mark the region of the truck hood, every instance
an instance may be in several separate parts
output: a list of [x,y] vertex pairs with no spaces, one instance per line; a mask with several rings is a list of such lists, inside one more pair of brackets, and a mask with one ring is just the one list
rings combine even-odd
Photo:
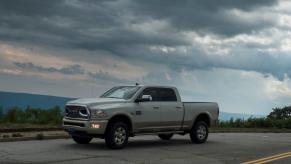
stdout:
[[78,99],[71,101],[70,101],[66,104],[70,104],[83,105],[92,106],[104,104],[109,104],[126,102],[127,101],[123,99],[111,98],[86,98],[82,99]]

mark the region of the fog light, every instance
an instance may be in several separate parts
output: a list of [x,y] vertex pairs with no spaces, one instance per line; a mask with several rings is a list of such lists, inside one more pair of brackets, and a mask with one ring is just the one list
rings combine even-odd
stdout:
[[93,128],[97,128],[96,129],[100,128],[100,125],[98,124],[93,124],[95,123],[91,124],[92,129]]

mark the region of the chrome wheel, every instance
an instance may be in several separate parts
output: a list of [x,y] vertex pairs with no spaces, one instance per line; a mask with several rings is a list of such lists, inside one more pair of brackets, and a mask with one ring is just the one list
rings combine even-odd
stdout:
[[192,128],[190,132],[190,137],[192,142],[195,143],[201,144],[202,143],[206,142],[206,141],[208,137],[208,125],[203,121],[198,121]]
[[105,134],[105,141],[107,146],[112,149],[121,149],[125,147],[127,145],[128,141],[128,137],[130,132],[127,124],[126,124],[122,122],[113,122],[108,125],[108,128]]
[[200,140],[206,139],[205,138],[207,134],[207,130],[205,126],[203,125],[199,125],[196,131],[197,138]]
[[119,127],[115,130],[114,135],[114,140],[117,145],[121,145],[125,142],[126,138],[126,131],[123,127]]

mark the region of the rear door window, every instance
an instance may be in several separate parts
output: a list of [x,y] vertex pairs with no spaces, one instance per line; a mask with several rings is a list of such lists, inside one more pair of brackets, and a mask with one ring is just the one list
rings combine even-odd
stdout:
[[170,88],[160,88],[159,91],[159,97],[160,101],[177,101],[177,98],[174,90]]

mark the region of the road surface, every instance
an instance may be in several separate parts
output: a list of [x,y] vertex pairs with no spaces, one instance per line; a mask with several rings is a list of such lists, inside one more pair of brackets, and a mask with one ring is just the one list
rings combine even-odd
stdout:
[[183,136],[175,135],[171,141],[162,141],[156,136],[141,136],[130,138],[129,144],[124,150],[111,150],[106,148],[103,140],[99,139],[95,139],[88,145],[80,145],[76,144],[70,139],[63,139],[34,141],[4,142],[0,143],[0,163],[10,164],[15,163],[43,163],[72,164],[76,163],[85,164],[95,163],[106,164],[129,164],[153,164],[158,163],[160,164],[167,163],[171,164],[182,163],[238,163],[247,162],[263,158],[261,161],[254,161],[264,163],[264,161],[275,163],[291,163],[291,133],[211,133],[208,142],[204,144],[191,144],[188,135]]

